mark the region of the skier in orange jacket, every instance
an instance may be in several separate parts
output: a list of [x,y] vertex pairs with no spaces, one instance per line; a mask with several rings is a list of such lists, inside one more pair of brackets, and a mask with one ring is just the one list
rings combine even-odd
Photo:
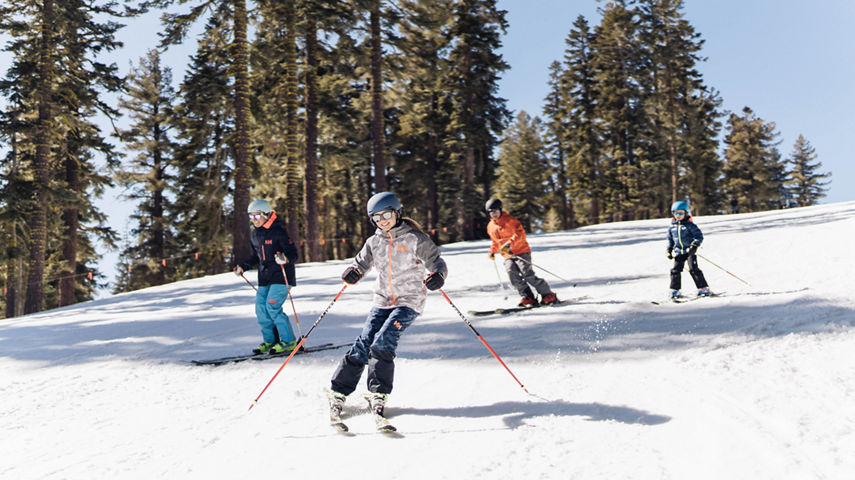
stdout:
[[495,260],[495,254],[500,253],[504,259],[504,266],[509,276],[510,282],[522,297],[519,306],[528,307],[537,305],[538,301],[531,289],[532,286],[541,296],[540,304],[551,304],[558,301],[557,297],[545,280],[535,275],[531,262],[531,249],[526,239],[526,233],[519,220],[503,210],[501,201],[497,199],[491,199],[484,205],[491,219],[487,227],[487,232],[492,241],[489,256],[491,260]]

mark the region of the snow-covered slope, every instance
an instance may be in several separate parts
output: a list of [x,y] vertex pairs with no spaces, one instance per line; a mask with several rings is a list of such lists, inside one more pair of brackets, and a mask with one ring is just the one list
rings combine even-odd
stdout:
[[[176,478],[362,478],[633,479],[845,479],[855,473],[855,298],[852,279],[855,202],[781,211],[695,218],[707,238],[700,254],[750,283],[745,285],[703,259],[700,263],[713,290],[727,294],[680,305],[652,305],[667,295],[669,262],[663,254],[667,219],[601,225],[560,233],[530,236],[534,263],[567,280],[538,270],[562,298],[589,296],[578,304],[500,317],[471,317],[473,325],[532,394],[528,396],[438,293],[429,294],[426,311],[401,339],[395,387],[387,411],[404,438],[377,435],[360,399],[362,390],[351,396],[345,413],[355,437],[340,436],[327,427],[324,390],[344,348],[294,357],[250,413],[248,407],[281,364],[281,359],[210,367],[193,366],[188,361],[246,352],[260,341],[252,306],[254,292],[239,278],[225,274],[138,291],[0,323],[0,477],[21,479]],[[515,304],[518,298],[502,289],[483,241],[442,246],[450,273],[444,290],[461,311]],[[339,291],[345,261],[298,266],[299,286],[293,290],[302,332],[306,332]],[[351,342],[370,306],[372,275],[345,291],[306,343]],[[691,292],[691,278],[684,272],[684,291]]]

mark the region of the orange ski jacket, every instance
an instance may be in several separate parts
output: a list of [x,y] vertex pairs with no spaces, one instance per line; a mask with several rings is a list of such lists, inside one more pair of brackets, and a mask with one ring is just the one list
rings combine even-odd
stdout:
[[532,252],[526,238],[526,234],[521,222],[507,212],[503,210],[501,216],[495,220],[492,219],[487,226],[487,232],[492,241],[490,252],[495,254],[500,252],[501,245],[509,244],[511,253],[510,255],[502,254],[503,257],[507,258],[514,255]]

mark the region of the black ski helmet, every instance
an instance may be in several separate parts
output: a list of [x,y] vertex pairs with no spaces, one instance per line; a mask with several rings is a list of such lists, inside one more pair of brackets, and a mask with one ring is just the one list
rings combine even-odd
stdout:
[[486,211],[489,212],[493,210],[502,210],[502,202],[498,199],[493,198],[495,199],[491,199],[486,202],[485,207]]
[[396,212],[399,222],[402,216],[402,205],[396,195],[390,192],[381,192],[372,196],[367,203],[367,212],[369,217],[378,212],[386,210],[392,210]]

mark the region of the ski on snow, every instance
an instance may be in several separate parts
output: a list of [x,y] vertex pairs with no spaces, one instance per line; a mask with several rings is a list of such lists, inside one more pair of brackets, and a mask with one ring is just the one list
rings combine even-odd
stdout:
[[[392,425],[384,415],[375,411],[371,404],[370,398],[370,394],[365,394],[364,397],[368,405],[368,409],[372,414],[375,424],[376,431],[391,436],[400,436],[396,427]],[[342,420],[341,415],[341,411],[331,406],[330,411],[330,426],[338,432],[349,436],[353,436],[348,426]]]
[[337,430],[339,433],[348,434],[349,432],[349,427],[342,421],[341,414],[341,410],[340,406],[337,407],[333,405],[334,399],[333,395],[331,391],[326,392],[330,405],[330,410],[329,412],[330,416],[329,420],[330,422],[330,426]]
[[397,432],[397,428],[393,426],[383,414],[381,405],[379,410],[374,408],[371,403],[371,394],[365,393],[364,397],[373,416],[375,424],[376,430],[381,433],[390,434],[394,434]]
[[518,307],[499,308],[492,310],[485,310],[479,311],[475,310],[471,310],[466,313],[472,316],[479,316],[498,315],[518,312],[530,310],[543,307],[552,307],[568,305],[576,303],[591,298],[588,296],[581,296],[573,298],[558,301],[551,304],[542,304],[526,307],[516,306]]
[[700,295],[692,297],[683,297],[671,298],[661,301],[650,301],[655,305],[663,305],[671,303],[688,303],[697,300],[705,298],[725,296],[725,292],[721,292],[719,293],[711,293],[708,295]]
[[[291,351],[279,353],[266,353],[231,356],[205,360],[192,360],[191,363],[195,365],[208,365],[217,366],[229,363],[235,363],[250,360],[265,360],[287,356],[291,354]],[[351,345],[349,344],[339,344],[327,343],[308,347],[303,346],[295,355],[310,353],[327,350],[335,349]]]

